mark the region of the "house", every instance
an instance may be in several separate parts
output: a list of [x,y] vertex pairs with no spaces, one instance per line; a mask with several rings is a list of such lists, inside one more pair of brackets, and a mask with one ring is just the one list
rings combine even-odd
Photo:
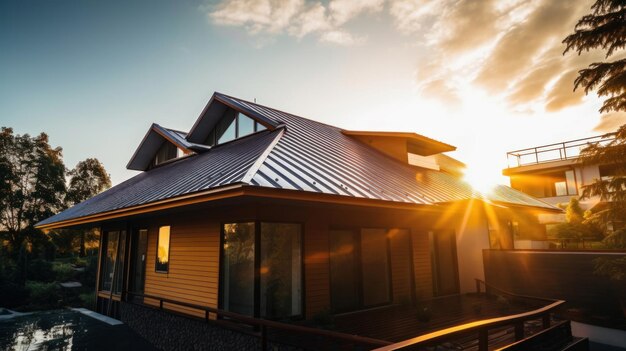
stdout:
[[[571,198],[577,198],[581,196],[583,187],[592,183],[598,179],[605,179],[613,175],[613,170],[610,165],[594,164],[582,164],[579,157],[581,150],[590,144],[598,143],[602,145],[608,144],[614,138],[602,136],[596,136],[587,138],[568,141],[507,152],[507,158],[509,163],[508,168],[503,170],[503,175],[508,176],[512,188],[542,200],[555,206],[567,204]],[[549,226],[559,223],[565,222],[565,214],[540,214],[539,221]],[[582,210],[590,210],[597,206],[603,206],[599,195],[579,200]],[[541,247],[542,243],[533,243],[534,247]]]
[[[475,290],[475,278],[483,278],[482,248],[513,248],[514,234],[532,233],[541,228],[535,217],[540,213],[559,213],[560,209],[503,185],[488,194],[479,194],[461,179],[462,163],[444,154],[456,147],[415,133],[397,132],[349,131],[215,92],[188,133],[152,125],[126,166],[142,173],[94,197],[37,224],[42,230],[96,225],[101,231],[100,261],[97,286],[97,310],[117,317],[127,301],[140,294],[228,311],[257,318],[278,320],[309,319],[321,314],[347,312]],[[171,305],[170,310],[202,317],[199,311],[179,305]],[[145,304],[160,303],[147,297]]]

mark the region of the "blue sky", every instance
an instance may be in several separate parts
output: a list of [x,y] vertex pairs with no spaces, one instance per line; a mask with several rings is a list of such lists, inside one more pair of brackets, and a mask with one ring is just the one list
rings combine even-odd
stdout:
[[13,127],[17,134],[47,132],[53,146],[63,146],[66,166],[70,168],[83,158],[96,157],[102,161],[116,184],[136,173],[125,170],[126,163],[152,122],[187,131],[215,90],[349,129],[414,131],[455,145],[460,149],[452,155],[495,178],[506,164],[505,154],[507,150],[599,134],[625,121],[623,115],[598,116],[598,98],[571,92],[571,74],[598,56],[561,55],[560,40],[572,29],[578,17],[587,12],[591,2],[572,5],[554,4],[548,1],[475,1],[371,0],[358,1],[252,0],[192,1],[59,1],[0,2],[0,125]]

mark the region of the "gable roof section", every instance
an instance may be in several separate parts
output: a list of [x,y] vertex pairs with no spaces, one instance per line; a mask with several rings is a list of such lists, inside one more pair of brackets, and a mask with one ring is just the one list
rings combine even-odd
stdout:
[[211,148],[204,145],[192,143],[186,140],[186,133],[171,129],[165,128],[155,123],[153,123],[126,166],[127,169],[143,171],[147,169],[161,146],[163,142],[169,142],[181,149],[189,153],[196,152],[204,152]]
[[215,92],[203,110],[191,129],[187,136],[187,140],[191,142],[198,143],[204,142],[209,134],[220,120],[227,109],[230,108],[246,115],[264,126],[270,130],[274,130],[284,124],[277,117],[268,112],[268,108],[252,103],[237,99],[221,93]]
[[386,140],[393,139],[404,142],[406,146],[406,151],[423,156],[427,156],[456,150],[456,147],[442,142],[416,133],[400,132],[368,131],[361,131],[343,130],[343,134],[355,137],[364,141],[371,140]]
[[250,168],[275,138],[278,132],[263,131],[214,148],[209,152],[188,157],[144,172],[58,214],[38,223],[37,226],[44,226],[48,224],[145,204],[201,191],[239,183]]
[[[458,178],[444,172],[410,166],[343,133],[341,129],[274,109],[220,94],[220,98],[230,105],[238,105],[247,116],[252,113],[261,114],[267,120],[280,121],[275,130],[266,130],[216,146],[201,154],[197,154],[144,172],[86,201],[41,222],[36,226],[49,226],[50,224],[174,198],[236,184],[273,189],[286,189],[305,192],[402,203],[432,205],[476,198],[506,205],[527,206],[552,211],[562,211],[556,207],[505,186],[499,186],[490,194],[482,195]],[[183,132],[173,132],[182,137]]]

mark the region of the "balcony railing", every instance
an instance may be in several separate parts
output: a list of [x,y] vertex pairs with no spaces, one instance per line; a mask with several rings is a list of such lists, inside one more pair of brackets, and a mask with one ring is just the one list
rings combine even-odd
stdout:
[[507,152],[507,162],[509,168],[555,161],[574,159],[578,158],[582,149],[591,144],[595,144],[606,145],[615,138],[605,138],[601,136],[596,136],[587,138],[540,146],[524,149]]

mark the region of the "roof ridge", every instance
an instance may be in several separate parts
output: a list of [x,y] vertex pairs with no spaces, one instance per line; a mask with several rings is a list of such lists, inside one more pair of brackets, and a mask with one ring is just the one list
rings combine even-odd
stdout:
[[241,182],[249,184],[265,161],[276,145],[282,137],[285,131],[285,127],[279,128],[278,133],[263,152],[257,159],[242,178]]
[[[229,95],[217,91],[213,94],[216,94],[245,103],[254,105],[263,108],[271,110],[291,116],[297,118],[312,122],[318,124],[333,128],[341,131],[345,130],[344,128],[322,122],[309,118],[298,115],[282,110],[272,107],[253,102],[243,99]],[[283,122],[285,121],[280,121]]]

